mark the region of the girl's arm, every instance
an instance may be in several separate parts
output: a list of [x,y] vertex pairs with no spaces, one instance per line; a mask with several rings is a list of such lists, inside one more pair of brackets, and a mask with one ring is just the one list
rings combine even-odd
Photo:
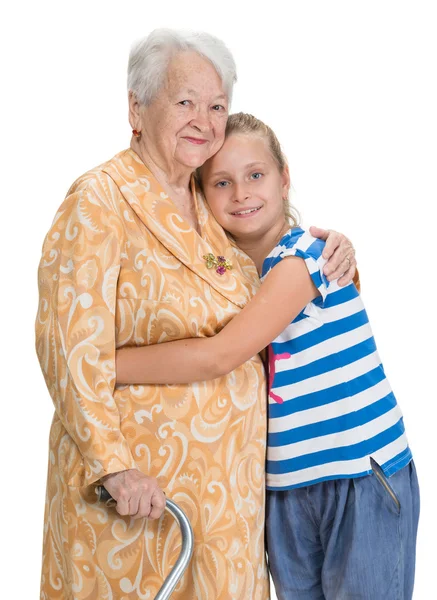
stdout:
[[271,270],[258,292],[242,311],[237,315],[217,335],[207,338],[192,338],[142,347],[129,347],[119,349],[116,354],[117,384],[179,384],[214,379],[227,374],[254,356],[275,339],[319,292],[313,283],[303,259],[291,256],[285,258]]

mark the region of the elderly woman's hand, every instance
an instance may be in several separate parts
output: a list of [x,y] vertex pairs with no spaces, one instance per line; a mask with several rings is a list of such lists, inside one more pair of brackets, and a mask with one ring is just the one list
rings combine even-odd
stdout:
[[356,266],[355,251],[351,242],[347,237],[342,234],[332,230],[326,230],[312,226],[309,232],[314,236],[327,242],[322,256],[328,261],[324,269],[324,273],[329,281],[338,280],[339,286],[345,286],[353,280],[356,272]]
[[116,508],[117,512],[123,516],[129,515],[136,519],[141,518],[158,519],[162,514],[165,508],[166,502],[165,495],[159,487],[157,481],[154,477],[147,476],[135,469],[130,469],[124,471],[108,475],[101,480],[101,482],[117,503]]

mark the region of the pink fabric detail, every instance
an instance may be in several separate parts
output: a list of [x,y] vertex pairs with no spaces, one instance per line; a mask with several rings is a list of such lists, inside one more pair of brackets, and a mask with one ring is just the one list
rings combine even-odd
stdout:
[[268,348],[269,364],[269,397],[273,399],[277,403],[281,404],[285,401],[281,397],[272,392],[272,388],[274,379],[275,371],[275,361],[286,359],[291,357],[291,353],[285,353],[274,355],[271,344]]

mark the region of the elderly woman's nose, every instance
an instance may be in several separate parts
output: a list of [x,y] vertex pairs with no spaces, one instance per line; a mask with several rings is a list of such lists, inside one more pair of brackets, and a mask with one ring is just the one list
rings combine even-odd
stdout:
[[198,130],[203,132],[208,130],[211,126],[211,121],[210,116],[208,110],[202,109],[203,108],[198,108],[193,116],[191,121],[191,125],[197,128]]

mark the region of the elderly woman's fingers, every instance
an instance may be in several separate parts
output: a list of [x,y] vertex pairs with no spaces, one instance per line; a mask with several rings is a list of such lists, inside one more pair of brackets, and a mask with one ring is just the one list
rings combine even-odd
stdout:
[[[332,267],[332,261],[334,261],[334,268],[336,268],[340,261],[336,252],[341,246],[343,240],[347,240],[347,238],[341,234],[333,230],[325,230],[311,225],[310,230],[311,235],[326,242],[322,255],[325,259],[329,261],[328,263],[330,270]],[[325,270],[325,274],[327,274]]]
[[338,279],[338,285],[342,287],[347,285],[354,279],[356,271],[356,262],[354,258],[353,260],[350,267],[343,275],[343,276]]
[[350,266],[354,260],[355,251],[349,240],[341,234],[337,234],[340,238],[340,243],[332,254],[328,262],[324,268],[324,274],[331,280],[335,279],[342,275]]
[[[355,252],[354,248],[350,242],[347,237],[340,233],[336,233],[333,243],[338,244],[337,245],[334,251],[329,250],[331,253],[330,257],[323,271],[327,275],[331,275],[333,272],[338,270],[342,265],[343,261],[345,261],[348,256],[350,261]],[[323,257],[326,258],[324,254],[323,253]],[[326,242],[326,246],[329,244]]]
[[320,228],[315,226],[311,226],[309,232],[310,230],[311,235],[318,238],[323,240],[326,241],[330,233],[330,230]]
[[[326,230],[312,226],[309,231],[313,236],[326,241],[325,247],[323,251],[323,257],[328,261],[324,268],[324,273],[330,281],[342,276],[355,262],[354,256],[355,252],[353,246],[348,238],[342,234],[333,230]],[[350,265],[347,264],[349,258]],[[342,264],[346,261],[346,264]],[[353,273],[356,271],[353,269]]]
[[341,246],[343,239],[347,239],[343,235],[335,231],[331,230],[327,230],[328,234],[326,241],[325,247],[322,254],[325,259],[329,261],[329,265],[335,257],[338,250]]
[[130,515],[135,518],[148,517],[151,511],[151,498],[158,492],[163,496],[157,481],[154,477],[147,476],[135,469],[132,469],[109,475],[102,480],[106,488],[111,495],[117,502],[117,512],[121,515],[125,516]]
[[164,511],[166,504],[166,500],[164,495],[162,491],[158,489],[155,492],[152,497],[151,510],[149,516],[150,519],[157,519],[161,516]]
[[130,498],[129,501],[129,515],[133,516],[137,514],[139,510],[141,498],[141,493],[137,492],[131,492]]
[[[327,277],[329,276],[339,269],[342,263],[346,259],[340,246],[339,246],[331,253],[329,260],[324,267],[323,272]],[[342,275],[344,271],[339,274]]]
[[127,490],[123,489],[122,489],[118,495],[116,507],[117,512],[122,516],[130,515],[129,514],[129,501],[130,495]]
[[116,509],[119,514],[123,516],[131,516],[135,519],[143,518],[158,519],[162,514],[165,508],[166,501],[165,496],[160,488],[156,479],[145,475],[137,470],[127,470],[119,473],[113,474],[104,478],[104,484],[110,494],[116,499],[117,503]]
[[344,258],[340,263],[338,267],[327,277],[328,281],[333,281],[338,279],[339,286],[344,286],[352,280],[354,276],[356,268],[356,262],[353,253],[351,253]]
[[151,497],[149,491],[144,491],[141,495],[139,500],[138,509],[136,513],[131,513],[134,519],[144,518],[148,518],[150,516],[151,508]]

